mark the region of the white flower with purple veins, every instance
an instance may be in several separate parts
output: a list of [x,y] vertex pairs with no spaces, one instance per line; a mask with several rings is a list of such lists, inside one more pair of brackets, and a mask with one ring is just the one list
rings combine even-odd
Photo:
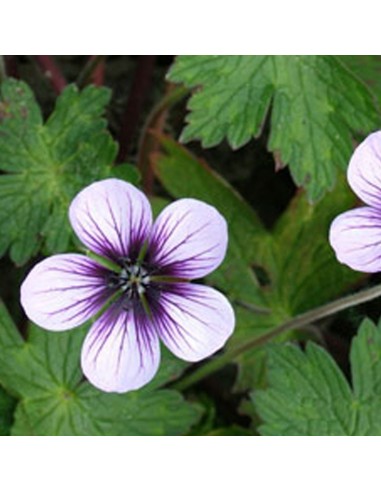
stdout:
[[348,169],[348,181],[353,191],[367,206],[348,211],[338,216],[331,225],[329,239],[339,261],[358,271],[373,273],[381,271],[381,130],[367,137],[356,149],[350,161]]
[[109,179],[92,184],[80,192],[71,203],[69,217],[72,226],[80,241],[95,254],[91,257],[78,254],[61,254],[47,258],[33,268],[21,286],[21,303],[27,315],[34,323],[48,330],[59,331],[77,327],[102,311],[87,334],[82,348],[81,361],[83,372],[92,384],[105,391],[124,392],[140,388],[152,379],[157,371],[160,359],[159,339],[178,357],[187,361],[198,361],[209,356],[221,348],[233,331],[235,322],[234,312],[229,302],[222,294],[210,287],[188,282],[208,274],[218,267],[224,258],[227,246],[227,223],[215,208],[195,199],[182,199],[174,202],[165,208],[153,224],[151,208],[146,196],[132,185],[118,179]]

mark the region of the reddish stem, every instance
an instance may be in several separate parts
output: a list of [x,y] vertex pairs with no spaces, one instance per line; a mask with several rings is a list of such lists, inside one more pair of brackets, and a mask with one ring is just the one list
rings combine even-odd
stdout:
[[60,94],[67,84],[65,79],[57,65],[55,63],[51,56],[47,55],[36,55],[34,58],[42,70],[45,76],[47,77],[56,93]]
[[143,105],[147,97],[152,80],[153,71],[156,59],[155,55],[139,56],[129,96],[123,117],[118,141],[120,146],[117,161],[118,163],[125,161],[136,133]]
[[91,55],[88,60],[83,69],[78,76],[76,83],[80,89],[84,88],[87,84],[92,83],[99,86],[103,84],[104,80],[105,62],[105,55]]
[[151,156],[160,149],[160,143],[158,139],[158,135],[162,134],[167,117],[168,109],[188,94],[189,90],[181,86],[177,87],[171,84],[167,84],[166,89],[166,93],[163,97],[152,110],[147,119],[140,138],[137,162],[137,166],[141,173],[142,177],[143,190],[149,195],[152,194],[154,179],[154,174],[151,160]]
[[[104,59],[98,63],[95,68],[92,74],[91,80],[94,85],[101,86],[104,84],[105,72],[105,63]],[[97,55],[91,55],[90,60],[91,61],[95,61],[97,57]]]
[[17,63],[16,56],[12,55],[5,55],[4,58],[6,68],[6,72],[9,77],[13,77],[14,78],[19,79],[19,72]]

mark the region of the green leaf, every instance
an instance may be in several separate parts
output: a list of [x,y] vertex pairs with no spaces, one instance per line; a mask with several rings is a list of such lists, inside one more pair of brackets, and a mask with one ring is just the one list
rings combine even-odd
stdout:
[[252,398],[258,411],[264,422],[259,431],[265,435],[381,435],[381,322],[377,327],[368,319],[361,324],[358,335],[353,340],[350,354],[352,374],[353,390],[333,359],[324,349],[309,342],[305,352],[295,346],[290,345],[269,347],[268,373],[269,385],[268,390],[253,392]]
[[379,105],[381,105],[381,55],[342,55],[337,57],[357,76],[367,84],[377,98]]
[[184,434],[199,417],[199,407],[188,404],[178,392],[157,388],[180,374],[185,364],[163,352],[161,370],[152,383],[141,390],[123,394],[113,394],[103,393],[84,381],[79,365],[81,345],[87,328],[79,328],[66,332],[59,333],[49,332],[32,326],[27,342],[22,340],[2,303],[0,309],[0,382],[10,393],[19,399],[16,410],[12,434],[17,435],[161,435]]
[[180,394],[169,390],[141,393],[136,392],[126,395],[104,394],[87,385],[82,385],[74,393],[64,392],[49,396],[31,399],[20,403],[16,411],[12,435],[149,435],[175,435],[184,434],[197,419],[198,415],[197,409],[185,403]]
[[[309,203],[304,193],[299,193],[291,202],[289,206],[275,226],[270,241],[262,246],[262,263],[266,266],[269,282],[266,288],[271,315],[266,318],[272,328],[297,315],[337,298],[351,286],[360,280],[365,275],[354,271],[338,262],[328,241],[328,233],[331,222],[340,213],[354,206],[356,199],[343,179],[340,179],[334,191],[328,194],[314,206]],[[240,368],[237,384],[239,390],[256,387],[263,384],[265,374],[263,353],[260,349],[243,354],[238,360]],[[253,316],[242,334],[243,340],[253,334],[263,319],[263,316]],[[285,334],[283,339],[294,334]]]
[[131,164],[123,163],[115,166],[111,169],[111,176],[125,181],[129,182],[134,185],[139,185],[141,178],[140,173],[136,166]]
[[283,310],[293,316],[329,301],[341,294],[348,287],[365,276],[360,273],[356,272],[338,262],[328,240],[329,227],[335,217],[341,213],[355,206],[356,199],[341,175],[340,179],[334,191],[330,192],[317,205],[311,205],[304,193],[300,193],[292,200],[287,209],[276,224],[272,236],[272,248],[264,251],[265,261],[269,268],[268,274],[272,283],[269,290]]
[[354,405],[357,410],[355,435],[381,435],[381,414],[380,410],[381,406],[381,319],[377,327],[369,320],[365,320],[361,326],[358,335],[354,339],[351,349],[350,358],[352,370],[352,381],[353,387]]
[[309,199],[315,201],[335,185],[337,170],[345,168],[352,151],[352,137],[356,132],[367,133],[379,127],[380,118],[371,95],[365,86],[356,78],[334,56],[179,56],[168,75],[170,81],[182,83],[191,88],[199,88],[189,100],[188,124],[180,137],[185,142],[198,138],[205,147],[212,147],[226,138],[233,149],[239,148],[261,132],[265,119],[271,108],[271,131],[268,145],[270,150],[276,152],[283,165],[288,165],[296,184],[307,189]]
[[110,91],[105,88],[88,86],[81,92],[73,85],[68,86],[57,99],[56,108],[46,123],[43,123],[40,109],[30,89],[24,82],[9,79],[1,85],[0,120],[0,169],[5,172],[0,178],[0,221],[2,225],[2,232],[0,242],[0,254],[4,254],[9,247],[12,260],[18,264],[24,263],[40,249],[43,244],[47,253],[63,252],[67,249],[71,235],[67,214],[69,203],[76,193],[88,184],[111,175],[111,165],[115,157],[117,149],[115,143],[105,128],[107,122],[101,117],[110,97]]
[[13,398],[0,386],[0,436],[9,435],[11,428],[13,420],[13,415],[16,403],[16,400]]
[[206,435],[213,436],[248,436],[253,434],[247,429],[234,424],[230,427],[222,428],[218,428],[211,431]]
[[259,306],[264,306],[264,301],[259,284],[251,265],[254,261],[255,253],[261,241],[265,241],[268,235],[255,213],[250,207],[233,189],[230,185],[208,167],[205,163],[198,160],[183,147],[169,138],[161,137],[160,139],[164,152],[154,155],[154,166],[157,176],[168,191],[176,198],[185,197],[192,197],[202,200],[215,206],[228,222],[229,232],[229,245],[226,259],[219,269],[210,276],[210,280],[224,290],[228,291],[231,298],[252,303]]
[[[177,198],[194,197],[214,205],[227,218],[229,234],[228,253],[222,265],[207,280],[225,293],[233,303],[237,318],[236,330],[227,347],[228,351],[254,337],[259,337],[296,315],[329,301],[338,296],[363,276],[340,264],[328,242],[328,232],[330,224],[336,215],[353,206],[356,199],[342,178],[334,191],[327,194],[315,207],[309,203],[304,193],[298,193],[271,232],[265,231],[257,216],[247,203],[219,176],[210,169],[205,162],[198,160],[178,144],[167,138],[161,138],[163,152],[154,156],[154,168],[158,177],[168,192]],[[241,391],[251,388],[263,381],[264,369],[263,356],[259,350],[252,350],[236,359],[240,368],[236,388]],[[261,273],[266,281],[259,282],[254,272]],[[244,308],[245,303],[252,307],[255,311]]]

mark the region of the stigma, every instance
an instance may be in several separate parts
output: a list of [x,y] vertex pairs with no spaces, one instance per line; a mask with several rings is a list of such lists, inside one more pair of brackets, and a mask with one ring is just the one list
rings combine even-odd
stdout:
[[130,298],[137,297],[135,296],[141,297],[145,292],[150,282],[150,277],[146,268],[139,264],[131,264],[128,262],[123,262],[123,266],[119,274],[115,273],[112,273],[109,278],[109,285],[110,287],[119,289]]

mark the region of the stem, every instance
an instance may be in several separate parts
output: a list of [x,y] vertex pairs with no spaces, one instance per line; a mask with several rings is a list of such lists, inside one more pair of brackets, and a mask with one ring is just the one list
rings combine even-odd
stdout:
[[261,336],[254,336],[250,338],[243,343],[227,351],[222,355],[211,360],[181,380],[173,384],[171,387],[177,390],[182,391],[214,372],[235,359],[242,354],[254,348],[261,346],[275,337],[280,335],[287,331],[297,329],[344,310],[351,307],[373,300],[381,295],[381,285],[374,287],[352,294],[306,312],[295,316],[295,317],[283,323],[271,331]]
[[6,79],[7,78],[6,71],[4,56],[2,55],[0,55],[0,83],[4,82]]
[[91,80],[95,74],[97,69],[103,63],[105,59],[105,55],[93,55],[85,65],[83,69],[79,75],[76,82],[77,86],[81,89],[87,85]]
[[53,88],[57,94],[60,94],[66,85],[66,81],[60,70],[56,64],[51,56],[47,55],[36,55],[35,60],[42,70],[44,74],[49,80]]
[[[106,56],[104,56],[104,58],[95,68],[92,74],[91,79],[91,83],[92,83],[97,86],[103,86],[105,82],[105,70]],[[93,55],[93,59],[95,56],[99,56],[97,55]]]
[[151,194],[153,183],[153,173],[150,161],[150,157],[153,151],[158,150],[159,145],[156,138],[151,134],[151,130],[160,131],[164,125],[167,110],[190,93],[189,89],[182,86],[173,88],[171,88],[164,96],[153,108],[146,121],[139,144],[138,159],[137,166],[141,173],[143,188],[146,194]]
[[156,61],[156,55],[144,55],[139,57],[137,63],[130,91],[125,110],[122,119],[120,133],[118,137],[119,147],[119,151],[117,159],[118,163],[124,162],[128,155],[136,134],[144,104],[147,99],[152,82],[154,69]]
[[256,306],[248,303],[244,301],[239,300],[235,300],[237,301],[234,301],[236,305],[240,306],[247,310],[256,314],[270,314],[272,309]]
[[5,55],[4,58],[5,70],[6,76],[18,79],[20,78],[18,68],[16,56],[12,55]]

